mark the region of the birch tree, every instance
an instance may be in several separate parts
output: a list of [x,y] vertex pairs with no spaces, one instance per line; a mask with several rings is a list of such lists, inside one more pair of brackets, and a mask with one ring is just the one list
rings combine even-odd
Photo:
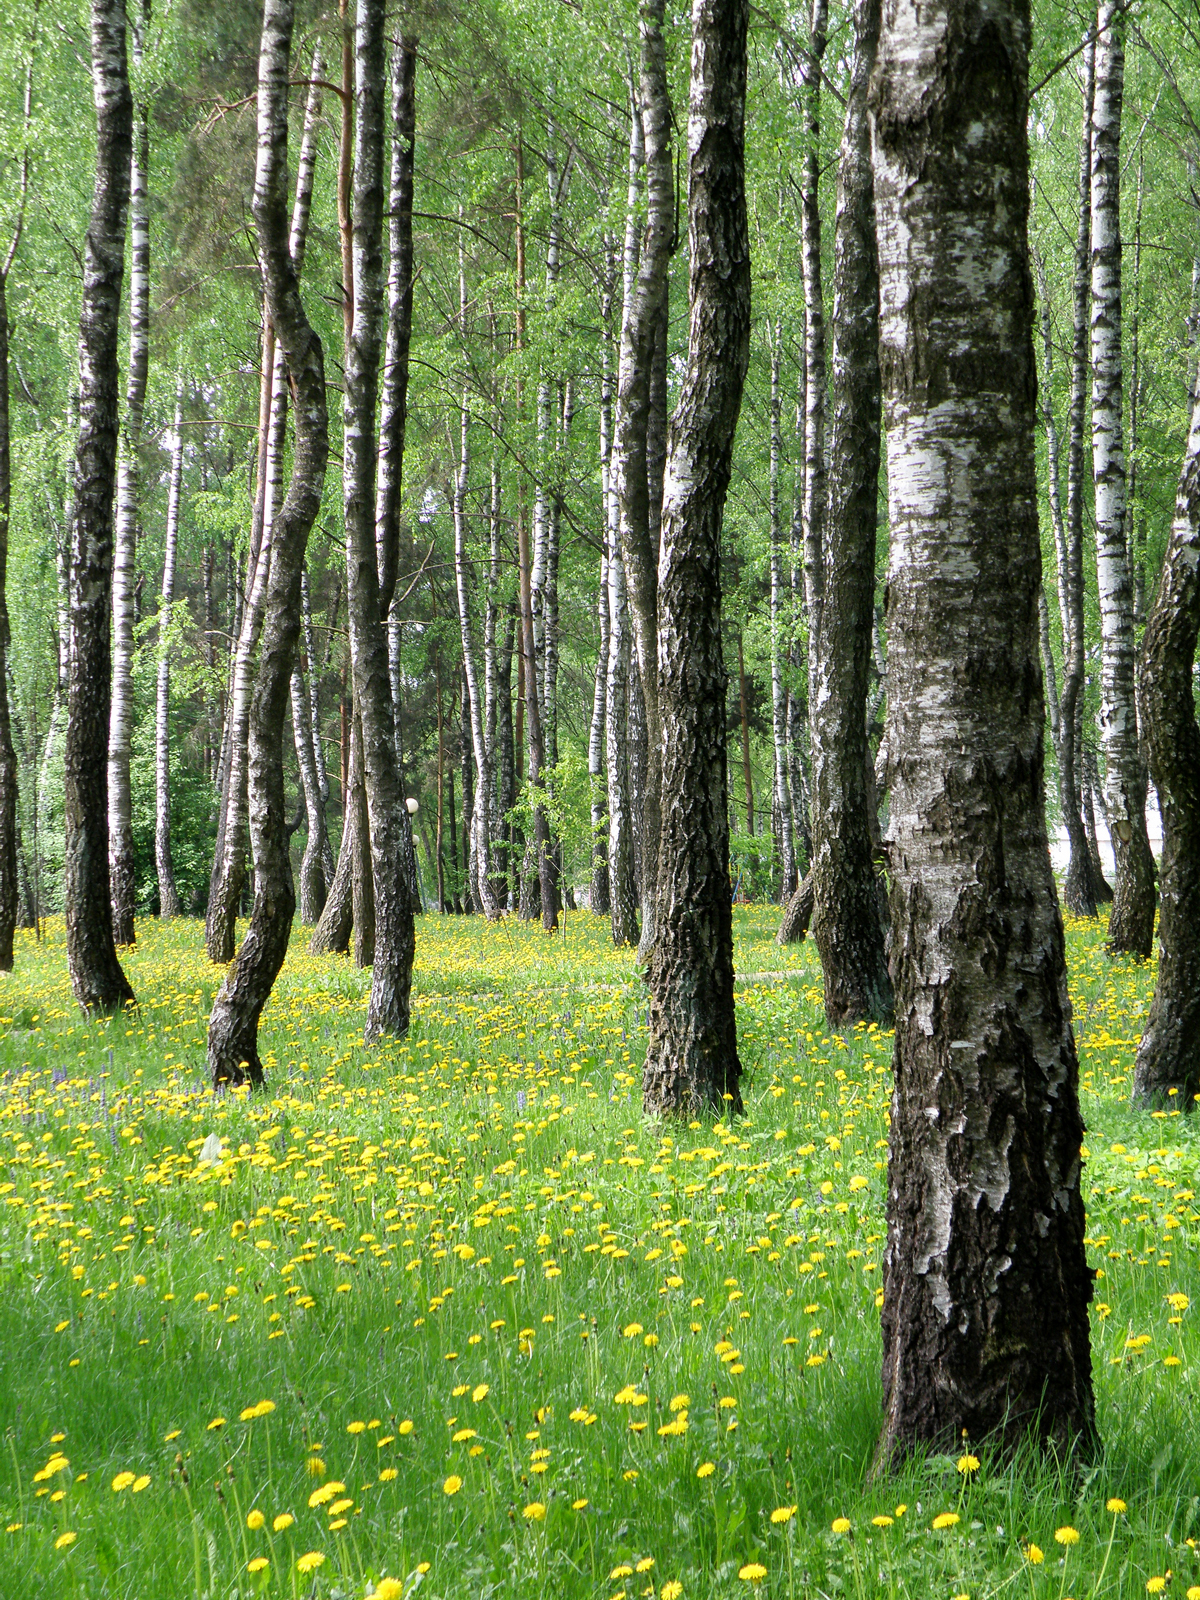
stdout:
[[879,40],[880,0],[858,0],[854,11],[855,45],[839,165],[833,328],[833,425],[830,451],[828,545],[810,692],[813,783],[813,934],[821,959],[826,1017],[832,1028],[860,1020],[882,1022],[890,1018],[892,999],[875,871],[867,779],[870,752],[866,716],[873,619],[880,434],[880,384],[878,350],[878,269],[867,91]]
[[726,676],[721,645],[720,544],[733,447],[749,353],[750,264],[744,169],[748,0],[693,0],[688,140],[689,336],[687,369],[670,429],[659,564],[658,697],[662,726],[662,825],[658,864],[657,919],[649,972],[649,1029],[642,1096],[647,1112],[684,1117],[741,1106],[734,1006],[725,723]]
[[[140,455],[148,366],[150,236],[148,208],[149,128],[148,107],[144,101],[137,106],[130,178],[129,358],[126,385],[126,408],[119,446],[114,539],[112,643],[112,691],[108,745],[109,873],[115,943],[130,945],[135,941],[135,876],[131,800],[130,758],[133,717],[133,593],[141,486]],[[134,0],[133,53],[135,64],[141,61],[149,0]]]
[[1102,650],[1101,707],[1100,721],[1105,757],[1105,790],[1116,869],[1108,942],[1111,952],[1150,956],[1155,912],[1154,866],[1145,823],[1146,778],[1139,748],[1135,696],[1135,649],[1132,579],[1126,537],[1126,474],[1123,437],[1122,297],[1120,216],[1120,129],[1123,100],[1125,7],[1113,0],[1100,5],[1096,48],[1091,173],[1091,286],[1092,444],[1097,564]]
[[323,349],[307,318],[299,292],[297,271],[289,244],[286,196],[288,73],[295,0],[265,0],[258,77],[257,158],[253,208],[266,308],[285,362],[294,397],[295,434],[291,480],[275,519],[260,649],[249,721],[250,834],[255,873],[254,905],[247,934],[215,1000],[208,1029],[208,1063],[214,1087],[245,1082],[261,1085],[264,1073],[257,1046],[258,1020],[287,952],[295,901],[285,810],[282,755],[283,727],[294,653],[301,626],[300,588],[307,538],[319,509],[328,445]]
[[183,468],[183,410],[184,382],[181,370],[177,378],[173,426],[162,582],[158,620],[155,737],[155,851],[160,918],[180,916],[182,910],[175,882],[171,843],[170,780],[170,656]]
[[1032,1432],[1064,1449],[1096,1440],[1087,1314],[1093,1284],[1084,1246],[1078,1065],[1067,996],[1064,936],[1049,856],[1043,801],[1043,702],[1036,641],[1040,561],[1034,446],[1033,298],[1027,247],[1028,0],[902,0],[885,8],[871,107],[880,280],[880,355],[885,401],[891,540],[888,586],[888,743],[891,784],[889,839],[896,1024],[882,1324],[884,1412],[880,1457],[992,1436],[1009,1451]]
[[125,0],[90,0],[92,82],[97,121],[95,186],[84,250],[84,276],[79,345],[80,419],[74,476],[74,514],[70,540],[70,649],[64,771],[64,890],[68,966],[76,999],[86,1013],[112,1013],[135,998],[116,954],[109,883],[106,760],[110,714],[113,515],[118,417],[118,345],[133,140],[133,106],[128,79]]

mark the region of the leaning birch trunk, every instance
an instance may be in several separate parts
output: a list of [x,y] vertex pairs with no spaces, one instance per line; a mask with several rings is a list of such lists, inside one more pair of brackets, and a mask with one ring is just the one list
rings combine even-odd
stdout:
[[744,128],[749,0],[693,0],[688,149],[689,292],[689,360],[670,430],[659,567],[658,698],[662,732],[662,822],[658,869],[658,917],[649,971],[649,1031],[643,1081],[645,1111],[684,1118],[741,1108],[734,1000],[725,728],[725,673],[721,637],[720,535],[749,350],[750,260],[744,177]]
[[343,804],[342,833],[334,872],[329,881],[325,904],[308,946],[312,954],[349,952],[352,933],[355,929],[354,907],[355,895],[355,862],[362,859],[363,851],[359,842],[366,825],[362,778],[361,740],[357,718],[352,717],[350,731]]
[[375,426],[381,347],[383,292],[382,233],[383,209],[383,138],[385,45],[383,0],[358,0],[354,39],[356,120],[352,199],[353,311],[346,356],[344,409],[344,511],[346,534],[347,600],[353,682],[361,726],[374,913],[372,980],[365,1030],[368,1042],[383,1035],[401,1035],[408,1029],[415,940],[414,918],[404,846],[406,813],[398,776],[385,614],[382,610],[375,522],[376,460]]
[[1119,215],[1120,145],[1124,60],[1124,5],[1106,0],[1099,10],[1091,175],[1091,271],[1092,441],[1098,587],[1102,646],[1101,726],[1106,768],[1106,795],[1116,870],[1108,942],[1110,951],[1148,957],[1152,948],[1155,905],[1154,866],[1145,821],[1145,774],[1139,748],[1135,696],[1135,641],[1131,574],[1126,538],[1126,475],[1123,443],[1122,314],[1121,240]]
[[165,532],[164,562],[158,620],[155,740],[155,799],[156,805],[155,854],[159,896],[159,916],[166,918],[178,916],[182,910],[175,882],[171,844],[170,798],[170,668],[171,628],[174,600],[183,459],[182,411],[183,405],[183,379],[181,371],[177,380],[171,465]]
[[[229,774],[223,801],[225,816],[219,839],[222,849],[220,870],[214,877],[206,920],[206,945],[212,962],[227,963],[234,955],[236,919],[244,888],[249,820],[249,723],[257,654],[272,560],[273,526],[280,494],[288,400],[284,354],[269,320],[264,300],[264,373],[271,352],[270,376],[263,385],[268,421],[265,454],[260,453],[260,504],[256,509],[258,541],[252,538],[247,567],[246,595],[235,658],[229,710]],[[321,104],[320,57],[316,51],[306,108],[288,245],[297,279],[302,271],[312,196]]]
[[80,322],[80,420],[74,479],[74,514],[70,543],[70,647],[64,771],[64,891],[68,966],[75,997],[85,1013],[112,1013],[133,1000],[133,993],[116,955],[109,881],[106,761],[110,716],[113,519],[118,417],[118,342],[132,153],[133,111],[127,67],[125,0],[91,0],[91,62],[97,133],[95,188],[84,250],[83,301]]
[[607,810],[608,814],[607,869],[613,942],[618,946],[637,943],[638,937],[637,904],[633,855],[633,840],[629,785],[627,683],[630,661],[630,646],[624,572],[620,553],[614,547],[607,566],[607,606],[609,622],[606,699]]
[[791,789],[787,760],[786,691],[783,677],[785,641],[783,542],[779,487],[782,447],[781,357],[782,353],[782,324],[777,320],[771,336],[769,512],[770,524],[770,601],[772,724],[774,751],[774,809],[779,817],[781,869],[781,897],[786,904],[797,886]]
[[670,142],[671,112],[663,34],[664,0],[643,0],[640,13],[640,74],[634,101],[630,161],[630,213],[636,201],[637,167],[644,159],[647,195],[646,223],[640,250],[631,253],[627,223],[625,281],[614,427],[614,479],[620,507],[619,545],[629,597],[635,650],[647,732],[647,768],[642,796],[643,844],[641,855],[642,934],[638,954],[649,957],[657,926],[657,853],[662,824],[662,736],[658,697],[658,589],[660,552],[652,531],[660,526],[661,506],[651,507],[650,443],[653,375],[657,346],[665,345],[669,290],[668,273],[675,228],[674,176]]
[[[819,200],[820,150],[819,122],[821,73],[827,35],[828,0],[812,0],[809,50],[803,78],[803,110],[806,144],[801,187],[801,246],[805,323],[805,454],[803,518],[804,584],[808,629],[808,713],[811,724],[818,690],[820,639],[825,587],[825,538],[827,481],[825,456],[826,346],[821,251],[821,220]],[[815,804],[809,823],[816,834]]]
[[821,959],[826,1019],[833,1029],[858,1021],[883,1023],[891,1018],[892,996],[878,896],[866,775],[869,756],[866,719],[874,609],[881,401],[878,347],[878,267],[867,95],[879,39],[880,0],[857,0],[854,13],[855,47],[840,156],[835,244],[833,338],[833,407],[824,585],[810,702],[812,743],[813,937]]
[[257,1042],[258,1020],[287,952],[295,904],[283,781],[283,726],[295,648],[301,625],[300,587],[308,535],[319,509],[328,447],[328,427],[322,345],[304,313],[293,252],[289,247],[286,201],[288,70],[295,0],[265,0],[258,81],[258,151],[253,205],[265,301],[294,397],[295,433],[292,474],[285,500],[274,518],[270,567],[249,729],[250,834],[255,876],[254,904],[247,934],[215,1000],[208,1029],[208,1063],[214,1087],[264,1080]]
[[[130,190],[129,362],[126,389],[126,413],[119,446],[114,539],[112,639],[112,690],[108,745],[109,866],[114,936],[117,945],[134,944],[136,895],[130,766],[133,713],[133,592],[140,495],[140,455],[148,366],[150,244],[147,187],[149,155],[148,114],[145,103],[137,107]],[[145,20],[134,15],[133,46],[135,64],[141,60]]]
[[1139,683],[1141,720],[1163,821],[1159,934],[1161,953],[1153,1000],[1137,1052],[1132,1103],[1190,1112],[1200,1096],[1200,728],[1197,723],[1192,676],[1200,621],[1200,399],[1193,402],[1190,429],[1167,552],[1143,642]]
[[1036,643],[1040,558],[1034,440],[1036,383],[1027,227],[1028,6],[1025,0],[944,0],[943,5],[887,4],[871,92],[891,540],[888,587],[890,855],[896,1023],[882,1323],[884,1419],[877,1460],[993,1437],[1002,1452],[1018,1451],[1032,1435],[1058,1446],[1061,1459],[1096,1442],[1087,1316],[1093,1283],[1084,1245],[1077,1055],[1070,1022],[1063,930],[1049,856],[1044,810],[1043,704]]

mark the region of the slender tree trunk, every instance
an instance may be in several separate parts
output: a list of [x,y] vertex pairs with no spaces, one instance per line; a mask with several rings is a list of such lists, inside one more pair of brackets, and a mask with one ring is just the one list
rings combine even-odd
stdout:
[[316,768],[309,718],[310,703],[299,659],[293,669],[290,684],[290,700],[294,743],[304,799],[307,822],[307,837],[300,870],[300,919],[305,925],[315,925],[320,919],[326,900],[325,855],[329,848],[324,810]]
[[1113,898],[1113,891],[1105,879],[1103,863],[1099,849],[1094,807],[1097,801],[1103,808],[1104,800],[1103,791],[1100,784],[1095,751],[1082,745],[1077,726],[1077,745],[1081,752],[1084,770],[1082,797],[1083,818],[1088,845],[1088,852],[1093,884],[1098,904],[1110,904]]
[[738,630],[738,677],[743,776],[746,811],[746,831],[751,837],[756,833],[755,822],[754,793],[751,768],[747,692],[742,633]]
[[[237,915],[245,886],[246,848],[249,832],[249,729],[255,669],[273,557],[274,523],[280,496],[288,400],[284,357],[264,299],[263,374],[260,389],[259,485],[247,565],[246,591],[235,657],[228,716],[229,772],[223,803],[223,823],[218,832],[218,850],[206,921],[206,942],[210,960],[221,964],[233,958]],[[321,59],[314,53],[313,74],[307,99],[288,246],[298,280],[302,270],[312,195],[321,104]]]
[[[145,102],[137,107],[130,179],[129,362],[126,387],[126,413],[119,446],[114,537],[111,700],[108,755],[109,866],[114,936],[117,945],[134,944],[136,887],[131,804],[130,756],[133,715],[133,590],[140,497],[140,455],[148,366],[150,244],[147,188],[149,156],[148,111]],[[135,0],[133,43],[134,62],[140,62],[148,8]]]
[[1193,399],[1190,426],[1169,544],[1142,646],[1139,697],[1141,721],[1163,821],[1159,934],[1161,953],[1153,1000],[1136,1055],[1132,1103],[1190,1111],[1200,1096],[1200,728],[1197,724],[1193,683],[1197,638],[1200,627],[1200,399]]
[[813,787],[813,935],[822,963],[826,1018],[833,1029],[858,1020],[884,1022],[891,1016],[892,994],[879,909],[866,782],[869,755],[866,714],[873,623],[880,440],[880,382],[878,352],[878,266],[867,94],[880,34],[880,0],[857,0],[854,13],[855,47],[839,164],[833,328],[833,405],[827,557],[810,693]]
[[1101,727],[1106,759],[1106,794],[1116,869],[1108,945],[1111,952],[1150,956],[1152,945],[1155,907],[1154,865],[1145,822],[1145,774],[1139,749],[1135,700],[1133,598],[1126,534],[1126,477],[1123,441],[1121,240],[1119,216],[1120,145],[1124,60],[1124,7],[1115,0],[1103,0],[1099,13],[1091,175],[1091,279],[1092,433],[1097,562],[1102,644]]
[[828,0],[812,0],[809,50],[803,77],[803,112],[806,142],[801,193],[801,247],[805,321],[805,398],[806,408],[803,516],[804,581],[808,628],[808,713],[811,720],[817,696],[821,629],[826,580],[826,551],[827,478],[825,457],[826,345],[821,252],[820,175],[820,84],[827,37]]
[[[658,698],[658,631],[659,531],[662,517],[662,488],[658,481],[658,505],[652,505],[652,391],[657,348],[661,342],[664,363],[669,289],[668,275],[675,234],[674,176],[670,138],[672,116],[663,36],[664,0],[643,0],[640,9],[640,72],[632,109],[629,212],[626,239],[623,305],[614,432],[615,481],[620,508],[620,548],[629,596],[635,650],[646,726],[648,763],[641,795],[642,841],[640,868],[642,919],[641,955],[649,956],[657,925],[657,852],[661,830],[662,738]],[[633,233],[639,166],[644,158],[647,198],[645,227],[639,250]]]
[[[516,775],[519,770],[519,760],[515,746],[513,718],[512,666],[516,641],[515,604],[509,601],[502,646],[497,661],[497,706],[498,746],[497,805],[500,818],[507,818],[516,804]],[[520,855],[523,845],[519,830],[513,822],[507,820],[502,827],[507,850],[503,863],[507,902],[510,908],[516,904],[519,888],[516,880]]]
[[354,684],[361,722],[375,917],[375,941],[371,991],[365,1033],[368,1041],[386,1034],[401,1035],[408,1029],[415,932],[401,816],[407,817],[398,777],[385,618],[381,605],[375,524],[375,419],[381,344],[384,66],[384,0],[358,0],[355,40],[356,137],[353,182],[353,320],[346,361],[344,419],[344,498],[347,547],[347,603]]
[[690,323],[688,363],[670,433],[659,570],[658,702],[662,726],[662,825],[658,872],[658,919],[650,965],[649,1033],[643,1083],[645,1110],[691,1118],[701,1111],[741,1111],[734,1003],[725,731],[726,674],[722,655],[720,556],[722,521],[749,349],[750,263],[744,175],[744,125],[747,61],[748,0],[694,0],[688,142],[689,295]]
[[1027,232],[1028,187],[1027,116],[1029,11],[1026,0],[947,0],[943,7],[887,6],[871,92],[891,537],[888,595],[891,898],[896,1021],[883,1308],[884,1412],[879,1458],[991,1436],[1011,1452],[1032,1432],[1064,1449],[1095,1441],[1088,1320],[1092,1283],[1084,1242],[1077,1057],[1070,1022],[1063,930],[1050,863],[1043,802],[1043,706],[1035,627],[1040,565],[1034,444],[1036,373]]
[[174,599],[183,461],[183,376],[181,370],[177,379],[171,464],[165,532],[164,560],[158,626],[158,656],[156,690],[155,752],[156,808],[155,850],[159,897],[159,916],[165,918],[179,916],[182,910],[175,882],[171,843],[170,796],[170,639]]
[[607,742],[609,656],[611,634],[608,595],[608,574],[610,554],[609,532],[613,522],[614,485],[612,480],[613,320],[616,274],[615,254],[612,236],[606,232],[604,239],[604,275],[601,288],[601,316],[602,332],[599,437],[604,534],[597,591],[597,619],[599,640],[588,745],[589,778],[591,787],[592,875],[589,902],[593,914],[608,915],[611,910],[610,878],[608,865]]
[[132,157],[133,111],[127,67],[125,0],[91,0],[91,60],[98,139],[92,212],[85,242],[83,301],[80,323],[80,421],[74,479],[74,514],[70,548],[70,652],[64,772],[64,893],[68,966],[76,999],[86,1013],[112,1013],[135,998],[116,955],[109,881],[106,758],[110,712],[113,513],[117,435],[119,325]]
[[342,836],[334,872],[329,884],[325,903],[308,946],[312,954],[348,952],[352,933],[356,928],[354,871],[355,863],[365,856],[360,844],[365,812],[362,782],[362,762],[359,729],[356,719],[348,717],[346,770],[342,780],[343,800],[343,819]]
[[1073,335],[1068,450],[1067,516],[1063,518],[1059,492],[1058,447],[1052,400],[1052,346],[1049,301],[1041,258],[1035,255],[1041,304],[1044,362],[1043,415],[1047,438],[1049,495],[1055,544],[1064,662],[1057,747],[1060,805],[1068,835],[1070,854],[1064,886],[1064,905],[1075,916],[1095,916],[1096,896],[1081,809],[1076,730],[1085,665],[1084,644],[1083,521],[1084,434],[1087,392],[1091,217],[1090,197],[1091,129],[1095,71],[1095,43],[1090,31],[1085,39],[1083,82],[1084,86],[1073,297]]
[[258,80],[258,155],[253,206],[266,306],[285,360],[294,399],[295,433],[292,474],[286,497],[274,520],[270,569],[249,731],[250,830],[255,884],[253,908],[247,934],[215,1000],[208,1031],[208,1060],[214,1086],[264,1081],[257,1045],[258,1020],[286,955],[295,905],[283,782],[283,726],[295,649],[301,626],[301,579],[308,535],[319,509],[329,443],[322,347],[307,318],[300,298],[294,248],[289,248],[286,205],[288,73],[295,0],[265,0]]
[[[612,934],[615,946],[638,943],[637,895],[634,871],[632,824],[629,788],[627,685],[630,663],[630,642],[623,562],[613,542],[607,572],[607,605],[609,624],[606,699],[607,808],[608,816],[607,862]],[[610,536],[615,535],[615,517],[610,523]]]
[[782,458],[782,402],[781,385],[782,323],[777,320],[773,329],[771,351],[769,507],[770,526],[770,601],[772,720],[774,757],[773,808],[779,816],[782,900],[786,903],[797,886],[792,800],[787,757],[787,697],[784,679],[785,653],[785,609],[784,550],[779,483]]
[[13,970],[13,941],[18,912],[18,771],[10,720],[8,681],[9,617],[7,602],[7,568],[11,497],[10,415],[9,404],[9,335],[7,311],[7,281],[19,236],[18,229],[6,261],[0,267],[0,972]]

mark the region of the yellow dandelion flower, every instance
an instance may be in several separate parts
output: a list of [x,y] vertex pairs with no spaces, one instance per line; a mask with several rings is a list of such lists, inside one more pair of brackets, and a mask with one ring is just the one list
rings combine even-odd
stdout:
[[632,1576],[633,1572],[632,1566],[628,1565],[619,1565],[610,1571],[610,1581],[616,1581],[625,1577]]
[[114,1476],[111,1483],[111,1487],[114,1492],[119,1492],[130,1486],[134,1482],[135,1474],[129,1471],[123,1471]]
[[572,1509],[577,1512],[581,1512],[588,1506],[589,1502],[587,1498],[579,1498],[572,1502]]
[[965,1454],[957,1460],[957,1471],[964,1476],[969,1476],[978,1471],[980,1464],[979,1458],[971,1454]]
[[349,1423],[346,1429],[347,1433],[354,1435],[364,1432],[366,1428],[365,1422],[357,1420]]
[[840,1516],[833,1520],[832,1525],[832,1532],[839,1534],[851,1532],[851,1524],[848,1518]]
[[134,1480],[131,1489],[131,1493],[139,1493],[149,1486],[151,1480],[149,1475],[141,1475]]
[[371,1592],[369,1600],[402,1600],[404,1592],[404,1584],[398,1579],[385,1577],[378,1581]]
[[1079,1532],[1072,1526],[1067,1525],[1056,1529],[1054,1536],[1056,1542],[1066,1547],[1078,1544],[1080,1537]]
[[247,1528],[252,1531],[256,1531],[264,1527],[266,1519],[264,1513],[258,1509],[254,1509],[247,1514],[246,1521]]
[[642,1574],[652,1569],[655,1564],[654,1557],[643,1557],[635,1565],[635,1573]]
[[452,1496],[461,1490],[463,1480],[457,1474],[451,1474],[444,1480],[443,1487],[443,1492],[448,1496]]
[[739,1569],[738,1575],[741,1580],[755,1584],[761,1583],[767,1574],[767,1569],[759,1563],[752,1562],[744,1565]]
[[294,1517],[289,1513],[280,1513],[273,1519],[272,1526],[274,1532],[283,1532],[293,1526],[295,1521]]
[[226,1419],[222,1416],[218,1416],[211,1421],[207,1426],[207,1431],[213,1431],[218,1430],[226,1425]]
[[933,1519],[932,1525],[933,1529],[940,1531],[954,1527],[960,1522],[959,1514],[952,1512],[946,1512],[940,1514]]
[[1146,1587],[1147,1592],[1151,1594],[1157,1594],[1162,1592],[1166,1587],[1167,1580],[1165,1576],[1158,1575],[1152,1577],[1147,1580]]
[[797,1505],[776,1507],[771,1513],[770,1520],[773,1525],[781,1525],[789,1523],[795,1515],[798,1508]]
[[1033,1565],[1041,1565],[1044,1561],[1044,1553],[1038,1545],[1034,1544],[1030,1544],[1026,1553],[1028,1561]]
[[887,1529],[893,1525],[894,1520],[891,1516],[883,1515],[878,1515],[872,1519],[872,1525],[882,1529]]
[[678,1580],[669,1580],[659,1589],[660,1600],[678,1600],[683,1591],[682,1583]]
[[546,1514],[546,1506],[540,1502],[533,1502],[526,1505],[523,1510],[523,1517],[529,1521],[540,1521],[544,1519]]
[[1116,1515],[1125,1513],[1127,1509],[1126,1503],[1121,1498],[1113,1497],[1106,1502],[1106,1510],[1110,1513]]
[[480,1383],[472,1392],[472,1402],[479,1403],[489,1394],[489,1385],[485,1383]]
[[72,1531],[67,1531],[60,1535],[55,1542],[55,1549],[65,1549],[70,1547],[77,1539],[77,1534]]
[[706,1461],[697,1468],[697,1478],[704,1479],[712,1475],[715,1470],[715,1464],[710,1461]]
[[267,1557],[259,1556],[250,1560],[247,1566],[248,1573],[256,1573],[265,1570],[269,1565],[269,1561]]
[[326,1557],[321,1551],[310,1551],[301,1556],[296,1563],[297,1570],[303,1574],[311,1573],[324,1564]]
[[397,1433],[402,1436],[406,1436],[412,1433],[414,1424],[411,1419],[404,1419],[398,1426]]
[[383,1483],[393,1481],[398,1475],[398,1470],[395,1468],[386,1468],[380,1472],[378,1482]]

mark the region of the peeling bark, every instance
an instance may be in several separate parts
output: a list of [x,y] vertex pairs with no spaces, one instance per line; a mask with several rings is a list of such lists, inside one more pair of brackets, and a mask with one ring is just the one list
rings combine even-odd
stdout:
[[886,414],[891,541],[888,593],[890,857],[896,1023],[883,1307],[884,1420],[878,1460],[991,1436],[1010,1453],[1032,1434],[1066,1451],[1096,1444],[1087,1315],[1093,1284],[1084,1246],[1078,1063],[1070,1020],[1063,931],[1050,864],[1043,802],[1043,705],[1036,618],[1040,565],[1034,442],[1036,391],[1032,287],[1027,248],[1028,0],[949,0],[935,8],[901,0],[886,7],[871,102],[881,288],[880,351]]

